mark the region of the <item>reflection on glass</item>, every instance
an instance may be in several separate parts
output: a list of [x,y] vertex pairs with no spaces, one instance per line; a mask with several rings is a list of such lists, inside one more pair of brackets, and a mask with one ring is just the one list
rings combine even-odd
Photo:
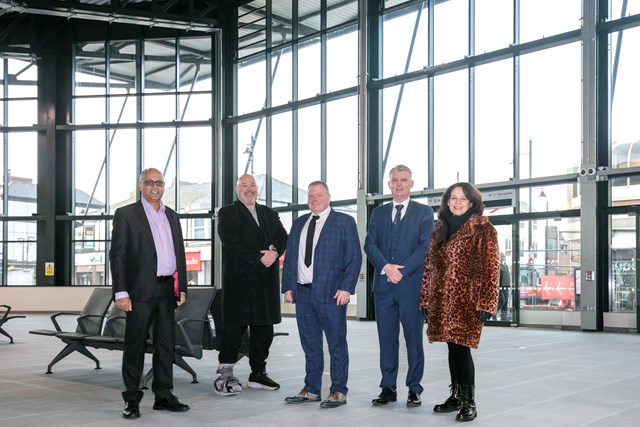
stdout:
[[238,114],[244,114],[259,110],[265,106],[266,98],[266,80],[265,69],[266,63],[263,56],[259,58],[239,63],[238,65],[237,78],[238,82],[237,87],[237,110]]
[[167,197],[175,191],[176,179],[176,128],[147,128],[143,130],[144,151],[143,154],[143,169],[154,167],[158,169],[163,173],[165,182],[165,195],[163,199],[166,205],[177,210],[175,198],[170,202],[167,202]]
[[358,36],[357,27],[354,26],[336,33],[331,33],[328,38],[327,45],[327,92],[335,91],[349,87],[357,86],[358,82]]
[[238,176],[248,173],[253,175],[266,174],[266,133],[267,127],[265,117],[251,121],[241,123],[237,125],[238,166]]
[[521,256],[519,262],[519,286],[520,310],[565,310],[572,311],[576,309],[576,286],[575,282],[576,270],[580,268],[581,259],[580,244],[580,223],[579,218],[568,218],[560,220],[552,220],[546,219],[520,222],[521,247]]
[[332,201],[357,197],[358,181],[358,146],[357,97],[351,97],[327,103],[327,164],[332,166],[327,171],[327,183],[330,189]]
[[6,165],[8,176],[8,181],[6,189],[8,196],[8,208],[7,215],[12,216],[26,216],[37,213],[37,192],[38,179],[37,134],[34,132],[23,133],[19,132],[8,134],[8,154]]
[[474,183],[479,184],[493,182],[507,181],[514,176],[513,158],[513,61],[510,59],[476,67],[475,72],[475,174]]
[[382,144],[384,169],[382,179],[382,189],[384,194],[390,193],[387,183],[390,169],[399,164],[404,164],[412,170],[412,177],[415,183],[414,191],[428,186],[428,124],[428,80],[420,80],[415,82],[388,88],[383,91],[383,139]]
[[107,134],[106,130],[95,130],[93,131],[76,131],[74,141],[74,175],[76,190],[76,202],[75,213],[78,215],[84,215],[97,214],[105,212],[106,178],[105,180],[106,171],[104,167],[106,159],[105,146]]
[[271,159],[272,183],[271,195],[272,201],[271,207],[285,206],[292,202],[292,166],[293,162],[292,153],[292,113],[288,112],[273,116],[271,121],[272,127],[272,155]]
[[74,83],[75,81],[74,95],[78,96],[87,95],[105,95],[106,74],[104,44],[104,42],[98,43],[75,43],[75,68]]
[[109,211],[112,215],[116,208],[134,201],[136,197],[137,183],[139,177],[136,171],[136,144],[132,143],[136,138],[136,131],[132,129],[120,129],[112,131],[111,135],[109,173],[110,180],[109,191]]
[[[7,238],[7,252],[5,253],[7,264],[7,285],[12,286],[34,286],[36,277],[37,233],[37,223],[34,221],[13,221],[6,224]],[[24,210],[28,210],[28,208],[22,208],[17,204],[29,204],[29,201],[16,202],[15,208],[19,211]],[[20,213],[13,213],[10,215],[23,215]]]
[[402,74],[409,71],[414,71],[428,65],[428,26],[428,1],[421,4],[393,13],[385,14],[383,24],[383,78]]
[[523,43],[573,30],[578,30],[581,26],[582,12],[582,0],[565,0],[561,1],[553,0],[525,0],[520,2],[520,42]]
[[468,4],[468,0],[449,0],[449,1],[437,3],[434,12],[437,24],[434,30],[434,65],[440,64],[462,59],[469,54],[468,37],[468,23],[469,19]]
[[434,132],[435,142],[434,173],[435,179],[434,188],[445,188],[456,182],[468,181],[469,160],[468,139],[468,71],[459,71],[436,77],[434,85],[435,100],[434,104]]
[[101,286],[105,285],[105,265],[108,261],[105,238],[106,234],[106,230],[109,225],[107,221],[86,219],[88,220],[73,221],[74,237],[73,235],[74,249],[74,267],[75,275],[73,284],[81,286]]
[[176,90],[176,40],[168,37],[167,39],[149,40],[144,40],[144,89],[146,93],[154,93],[172,91]]
[[300,191],[304,191],[304,197],[298,196],[298,204],[307,204],[306,191],[309,183],[321,179],[321,141],[320,106],[312,106],[298,111],[298,184]]
[[111,41],[109,45],[110,53],[110,60],[109,64],[110,72],[110,79],[109,86],[110,94],[118,94],[127,93],[130,91],[135,92],[137,88],[136,76],[137,46],[136,42]]
[[7,62],[7,71],[12,80],[8,86],[8,96],[12,98],[23,97],[37,97],[37,63],[30,60],[26,61],[19,59],[10,58]]
[[321,84],[320,74],[321,70],[320,59],[320,38],[319,37],[304,42],[300,44],[298,52],[298,99],[304,99],[313,97],[321,93]]
[[513,41],[513,0],[493,0],[490,2],[482,2],[476,3],[475,12],[475,53],[480,54],[508,47]]
[[497,313],[491,319],[495,321],[508,322],[514,321],[514,308],[513,303],[515,299],[513,293],[515,289],[513,277],[514,273],[513,262],[514,254],[512,241],[513,237],[512,225],[496,225],[495,227],[498,234],[498,241],[500,253],[500,286]]
[[180,129],[180,142],[179,147],[180,151],[179,162],[180,179],[179,183],[180,187],[179,191],[180,197],[179,212],[194,213],[205,213],[212,210],[212,193],[211,189],[213,172],[212,163],[212,150],[211,133],[209,128],[187,127]]
[[636,274],[637,270],[636,256],[638,248],[636,246],[636,235],[638,231],[636,228],[636,217],[625,215],[613,215],[611,218],[611,227],[610,276],[612,281],[609,287],[611,296],[610,300],[611,302],[610,311],[615,312],[635,312],[637,308]]
[[[520,82],[521,93],[520,100],[520,152],[530,157],[526,160],[521,158],[520,178],[527,178],[572,173],[580,165],[581,157],[582,126],[581,117],[581,64],[580,43],[570,44],[522,56],[520,62],[521,77]],[[552,152],[553,156],[545,155]],[[532,165],[530,170],[527,165]]]
[[[636,77],[640,70],[640,62],[634,52],[636,48],[640,43],[640,28],[634,28],[613,33],[610,36],[610,54],[609,59],[615,66],[610,67],[611,133],[611,168],[631,168],[640,166],[640,122],[634,112],[637,100],[640,96],[640,83]],[[614,206],[637,204],[639,200],[639,191],[640,177],[634,175],[625,177],[614,177],[609,180],[611,200]],[[620,4],[613,7],[614,14],[620,12]]]
[[291,48],[286,48],[274,52],[271,58],[272,64],[272,80],[271,105],[274,106],[281,105],[293,100],[292,97],[292,57]]
[[8,116],[7,125],[10,126],[31,126],[38,123],[37,108],[37,100],[19,100],[10,100],[6,102]]

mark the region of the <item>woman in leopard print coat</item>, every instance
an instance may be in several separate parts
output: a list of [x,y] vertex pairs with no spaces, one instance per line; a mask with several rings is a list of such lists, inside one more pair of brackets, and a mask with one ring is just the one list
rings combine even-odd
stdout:
[[470,348],[477,348],[479,344],[483,323],[496,313],[499,290],[499,250],[496,230],[486,217],[482,215],[484,208],[481,193],[470,183],[456,183],[448,188],[443,195],[437,223],[431,237],[431,245],[426,258],[422,284],[420,305],[428,316],[427,334],[429,342],[446,342],[449,350],[448,360],[451,377],[451,396],[443,403],[434,407],[434,412],[450,412],[458,410],[456,421],[472,421],[477,415],[474,398],[475,370]]

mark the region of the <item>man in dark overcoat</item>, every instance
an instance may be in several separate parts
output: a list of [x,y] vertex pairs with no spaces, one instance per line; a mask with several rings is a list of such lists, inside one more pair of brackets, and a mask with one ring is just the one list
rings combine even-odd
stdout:
[[275,210],[257,203],[258,189],[254,176],[246,174],[238,178],[235,190],[238,200],[218,210],[218,232],[222,245],[222,298],[223,326],[219,356],[218,376],[214,382],[214,392],[224,396],[235,395],[242,391],[242,385],[233,373],[233,367],[237,360],[244,333],[249,328],[249,360],[251,371],[247,384],[250,388],[275,390],[281,387],[266,374],[266,361],[273,338],[273,325],[281,322],[279,268],[279,258],[285,249],[288,236]]

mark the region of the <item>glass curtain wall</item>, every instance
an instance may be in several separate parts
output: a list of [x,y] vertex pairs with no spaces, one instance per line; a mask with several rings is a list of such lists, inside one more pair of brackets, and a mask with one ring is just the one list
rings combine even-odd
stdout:
[[110,218],[118,207],[134,202],[139,198],[137,184],[140,170],[153,167],[163,172],[166,184],[163,202],[181,214],[186,249],[189,285],[210,285],[212,281],[212,224],[210,212],[212,208],[213,145],[212,134],[212,37],[183,38],[76,43],[74,47],[75,80],[74,87],[73,157],[75,192],[75,209],[72,216],[74,235],[74,285],[109,285],[108,258],[111,223]]
[[36,284],[37,221],[31,219],[37,212],[38,163],[37,158],[37,133],[34,127],[38,123],[37,112],[37,64],[30,59],[3,57],[0,61],[0,211],[4,221],[0,222],[0,286],[31,286]]
[[332,200],[355,199],[357,187],[357,113],[356,92],[358,56],[357,52],[358,34],[356,23],[358,6],[356,1],[330,1],[310,4],[288,1],[276,2],[257,0],[238,8],[237,83],[237,116],[233,119],[237,124],[237,174],[249,173],[255,175],[257,181],[270,183],[270,194],[262,187],[260,198],[275,207],[296,203],[306,205],[306,185],[317,178],[327,181],[332,193]]
[[[507,312],[495,319],[510,322],[515,320],[513,308],[532,313],[526,320],[532,323],[546,322],[533,312],[576,311],[575,279],[580,257],[579,197],[576,173],[581,163],[581,80],[581,46],[579,37],[582,4],[580,0],[558,2],[504,0],[492,2],[461,0],[409,2],[387,0],[380,12],[382,27],[382,80],[371,82],[369,92],[380,90],[383,99],[381,108],[383,182],[392,166],[402,162],[412,168],[415,188],[436,196],[454,182],[467,181],[479,185],[488,201],[486,213],[499,225],[501,249],[505,254],[512,280]],[[496,197],[497,188],[509,197]]]
[[637,219],[640,212],[640,124],[635,113],[637,100],[640,95],[640,83],[636,77],[640,71],[640,61],[636,53],[640,47],[640,11],[638,3],[619,0],[613,0],[609,6],[609,23],[601,36],[608,40],[608,49],[606,55],[609,69],[608,88],[608,96],[610,108],[609,151],[612,176],[608,181],[609,229],[609,269],[606,305],[609,312],[621,315],[623,320],[614,323],[610,326],[633,327],[638,325],[637,296],[638,291],[637,264],[639,246],[638,237],[639,232]]
[[285,229],[289,230],[294,219],[307,212],[307,185],[314,180],[324,180],[329,186],[333,202],[341,206],[334,208],[356,216],[355,202],[358,185],[358,106],[357,102],[358,52],[358,4],[357,0],[311,2],[255,0],[238,7],[236,56],[237,84],[236,115],[228,120],[234,126],[237,176],[247,173],[253,174],[260,189],[259,202],[272,206],[278,210]]

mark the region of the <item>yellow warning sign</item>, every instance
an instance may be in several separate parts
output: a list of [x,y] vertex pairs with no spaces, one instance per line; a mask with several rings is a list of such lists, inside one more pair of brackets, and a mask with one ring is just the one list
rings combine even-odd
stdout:
[[54,262],[45,262],[45,276],[54,276]]

